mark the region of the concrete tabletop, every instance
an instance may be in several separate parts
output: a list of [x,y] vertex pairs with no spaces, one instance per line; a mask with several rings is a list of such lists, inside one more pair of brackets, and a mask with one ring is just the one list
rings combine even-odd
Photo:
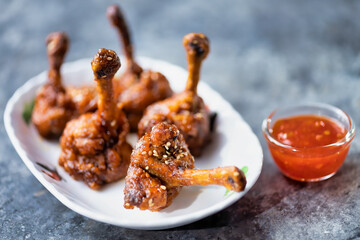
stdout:
[[[346,111],[354,119],[356,126],[360,125],[360,2],[327,0],[319,1],[307,0],[303,1],[269,0],[218,1],[214,0],[198,1],[123,0],[119,1],[130,26],[135,46],[135,54],[161,59],[186,68],[185,52],[182,46],[182,37],[188,32],[203,32],[210,38],[211,51],[202,68],[201,78],[225,97],[236,109],[251,127],[261,142],[264,153],[264,165],[259,179],[253,188],[239,201],[222,211],[197,222],[173,229],[157,231],[144,231],[127,229],[98,222],[80,215],[67,208],[48,192],[28,170],[14,149],[5,131],[2,117],[0,125],[0,239],[217,239],[360,239],[360,142],[356,136],[344,165],[335,176],[328,180],[316,183],[303,183],[292,181],[281,174],[272,160],[261,132],[261,121],[274,109],[282,105],[303,102],[320,102],[334,105]],[[105,17],[105,9],[115,1],[82,1],[0,0],[0,114],[3,115],[5,105],[14,92],[30,78],[48,68],[44,40],[48,33],[55,31],[66,31],[71,39],[71,49],[65,61],[69,62],[84,57],[90,58],[101,47],[114,49],[121,52],[117,36]]]

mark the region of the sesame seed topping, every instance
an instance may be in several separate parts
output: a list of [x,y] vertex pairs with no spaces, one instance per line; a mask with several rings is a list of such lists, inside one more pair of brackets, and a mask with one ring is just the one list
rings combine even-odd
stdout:
[[165,144],[165,149],[168,150],[169,150],[169,146],[168,148]]
[[154,205],[153,202],[153,200],[151,198],[148,202],[150,207]]
[[183,155],[186,156],[189,154],[186,152],[184,152]]
[[235,172],[234,175],[235,176],[239,176],[239,172]]
[[226,171],[224,170],[220,172],[222,173],[220,174],[225,175],[226,173]]
[[129,203],[125,203],[125,206],[128,207],[131,205]]
[[143,150],[142,155],[146,155],[146,151],[144,151]]
[[156,157],[158,157],[158,154],[156,150],[153,150],[153,155]]
[[152,151],[149,151],[148,154],[150,157],[152,155]]
[[170,147],[172,145],[170,144],[172,143],[168,142],[167,141],[166,146]]
[[149,170],[149,166],[146,166],[145,169],[148,170]]
[[171,155],[170,152],[166,151],[166,154],[170,156]]
[[168,156],[167,155],[163,155],[163,157],[165,160]]
[[114,120],[111,122],[111,126],[114,127],[116,124],[116,120]]
[[107,60],[111,61],[113,59],[111,57],[107,57]]
[[145,175],[148,179],[150,176],[147,172]]
[[180,159],[181,157],[181,155],[177,155],[176,159]]
[[196,116],[194,117],[199,119],[203,117],[202,113],[197,113],[194,115]]
[[166,186],[162,185],[159,187],[164,190],[166,190]]
[[167,161],[165,161],[165,164],[168,165],[170,163]]

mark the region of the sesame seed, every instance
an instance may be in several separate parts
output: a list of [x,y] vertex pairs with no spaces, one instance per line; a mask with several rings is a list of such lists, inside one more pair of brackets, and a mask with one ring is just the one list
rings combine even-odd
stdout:
[[170,152],[166,151],[166,154],[170,156]]
[[153,202],[153,200],[151,198],[148,202],[150,207],[154,205]]
[[165,161],[165,164],[168,165],[170,163],[167,161]]
[[146,151],[144,151],[143,150],[142,155],[146,155]]
[[107,57],[107,60],[111,61],[113,59],[111,57]]
[[239,176],[239,172],[235,172],[234,175],[235,176]]
[[128,207],[131,205],[129,203],[125,203],[125,206]]
[[170,144],[172,143],[168,142],[167,141],[166,146],[170,147],[172,145]]
[[150,152],[149,150],[148,155],[151,156],[152,154],[151,150]]
[[177,149],[178,146],[176,145],[175,144],[174,149]]
[[167,155],[163,155],[163,158],[167,159],[165,158],[169,157]]
[[179,155],[175,158],[178,159],[182,158],[181,157],[181,155]]
[[111,126],[114,127],[116,124],[116,120],[114,120],[111,122]]
[[150,176],[147,172],[145,175],[148,179]]
[[189,154],[186,152],[184,152],[183,155],[186,156]]
[[169,150],[169,146],[168,148],[165,144],[165,149],[168,150]]
[[149,166],[146,166],[145,169],[148,170],[149,170]]
[[220,174],[225,175],[226,173],[226,171],[224,170],[220,172],[222,173]]
[[166,186],[162,185],[159,187],[164,190],[166,190]]
[[202,113],[197,113],[196,112],[195,117],[199,119],[203,117]]

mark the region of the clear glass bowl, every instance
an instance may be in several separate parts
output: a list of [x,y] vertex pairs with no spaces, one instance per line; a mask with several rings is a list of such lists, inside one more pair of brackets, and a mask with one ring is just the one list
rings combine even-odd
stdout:
[[[268,145],[271,154],[275,162],[283,174],[292,179],[299,181],[313,182],[328,179],[336,173],[343,163],[347,155],[351,142],[355,136],[355,126],[350,116],[340,109],[330,105],[317,103],[306,104],[288,107],[280,108],[274,111],[263,121],[262,128],[263,133]],[[277,120],[294,116],[299,116],[302,115],[315,115],[328,118],[341,126],[347,131],[343,138],[336,142],[326,145],[310,147],[296,147],[282,143],[275,139],[272,134],[272,128]]]

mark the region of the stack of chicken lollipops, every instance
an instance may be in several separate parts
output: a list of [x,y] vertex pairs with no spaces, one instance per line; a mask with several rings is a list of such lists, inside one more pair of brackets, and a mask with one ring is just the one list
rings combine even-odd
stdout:
[[[121,65],[118,55],[113,50],[100,49],[91,62],[92,69],[96,86],[70,87],[63,86],[60,69],[68,49],[69,40],[66,34],[61,32],[51,33],[46,39],[49,63],[48,81],[37,93],[32,120],[40,135],[48,139],[60,139],[61,151],[58,163],[75,179],[82,181],[92,189],[98,189],[105,184],[116,181],[125,177],[124,200],[124,207],[128,209],[138,208],[144,210],[158,211],[170,205],[183,186],[198,185],[204,186],[213,184],[220,185],[237,192],[245,190],[246,180],[244,173],[234,166],[202,170],[196,169],[194,156],[199,156],[211,139],[210,122],[210,113],[203,100],[197,93],[201,64],[209,52],[209,42],[206,36],[200,33],[189,33],[182,39],[187,55],[189,73],[184,92],[174,94],[165,76],[158,72],[143,69],[134,59],[130,35],[124,18],[118,6],[114,5],[108,8],[107,15],[112,25],[118,30],[125,54],[126,68],[122,76],[116,75]],[[130,131],[137,132],[139,139],[134,149],[126,142],[126,137]]]

